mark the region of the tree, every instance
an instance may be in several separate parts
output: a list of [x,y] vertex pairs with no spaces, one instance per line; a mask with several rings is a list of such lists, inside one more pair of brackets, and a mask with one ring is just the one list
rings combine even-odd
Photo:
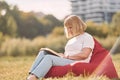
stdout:
[[86,23],[88,27],[86,31],[91,34],[95,36],[101,37],[102,38],[106,38],[108,36],[109,32],[110,29],[109,29],[108,25],[104,23],[100,24],[95,24],[94,22],[90,21]]
[[59,27],[56,26],[53,30],[51,34],[53,37],[62,36],[64,35],[64,31],[63,27],[59,26]]
[[52,31],[55,27],[56,26],[61,26],[62,24],[62,22],[57,19],[52,15],[45,15],[42,19],[41,17],[38,19],[33,12],[29,12],[27,13],[19,10],[17,6],[15,6],[11,9],[9,5],[5,2],[4,1],[0,2],[0,13],[2,10],[2,14],[5,16],[1,16],[0,14],[0,30],[3,34],[4,36],[4,34],[7,35],[5,34],[12,36],[16,36],[17,34],[17,37],[20,37],[33,38],[40,35],[46,35],[52,32]]
[[62,22],[60,21],[52,15],[48,15],[44,16],[44,17],[39,19],[42,24],[44,25],[44,29],[46,33],[45,34],[51,33],[52,31],[55,27],[56,26],[62,26]]
[[114,35],[119,36],[120,34],[120,12],[119,12],[115,14],[114,14],[112,19],[111,26],[112,30],[114,34]]
[[12,15],[11,16],[11,11],[9,6],[6,2],[2,1],[1,3],[0,1],[0,30],[3,34],[4,35],[15,36],[16,34],[17,27],[16,22]]
[[23,37],[32,38],[33,38],[39,35],[43,35],[44,31],[43,33],[44,30],[42,29],[44,28],[41,22],[39,22],[39,20],[32,14],[30,12],[26,13],[21,11],[19,16],[18,23],[18,32],[19,36]]

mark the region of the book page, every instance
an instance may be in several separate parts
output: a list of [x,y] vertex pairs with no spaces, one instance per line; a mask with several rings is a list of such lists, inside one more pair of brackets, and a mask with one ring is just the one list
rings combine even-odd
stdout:
[[50,54],[51,54],[58,56],[62,56],[60,54],[51,49],[47,48],[42,48],[39,50],[45,50],[46,51]]

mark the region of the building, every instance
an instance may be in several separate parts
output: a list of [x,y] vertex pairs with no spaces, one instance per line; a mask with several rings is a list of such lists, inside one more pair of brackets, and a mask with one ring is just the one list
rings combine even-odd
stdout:
[[91,20],[97,23],[108,22],[110,22],[112,18],[113,14],[114,14],[119,11],[120,11],[120,0],[68,0],[71,2],[72,10],[72,14],[74,14],[80,16],[84,21]]

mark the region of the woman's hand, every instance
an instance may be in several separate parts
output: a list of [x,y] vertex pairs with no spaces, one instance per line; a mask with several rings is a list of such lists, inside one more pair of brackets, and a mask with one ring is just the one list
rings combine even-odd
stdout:
[[58,55],[63,58],[67,58],[68,60],[68,56],[64,55],[63,53],[59,53],[55,52],[52,50],[48,48],[42,48],[39,50],[46,50],[52,52],[56,54],[60,54]]
[[39,50],[48,50],[50,48],[42,48]]
[[58,53],[60,54],[60,57],[69,59],[70,58],[62,53]]
[[64,54],[62,53],[57,53],[61,56],[60,57],[64,58]]

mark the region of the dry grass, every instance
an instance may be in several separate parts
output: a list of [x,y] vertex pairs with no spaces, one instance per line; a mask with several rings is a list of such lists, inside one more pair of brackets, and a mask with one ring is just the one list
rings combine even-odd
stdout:
[[32,63],[33,59],[33,57],[19,57],[15,58],[11,57],[3,57],[5,58],[0,58],[0,80],[26,80],[27,73]]
[[[1,57],[0,60],[0,80],[26,80],[26,78],[28,74],[28,70],[29,70],[31,65],[34,60],[35,56],[33,57],[14,57],[16,58],[10,57]],[[55,79],[49,78],[45,80],[109,80],[108,78],[101,76],[102,77],[97,77],[97,78],[92,76],[86,77],[88,76],[84,77],[81,76],[75,77],[71,75],[66,75],[65,77],[61,78],[53,78]],[[113,61],[114,63],[119,76],[120,78],[120,54],[115,55],[113,57]]]

